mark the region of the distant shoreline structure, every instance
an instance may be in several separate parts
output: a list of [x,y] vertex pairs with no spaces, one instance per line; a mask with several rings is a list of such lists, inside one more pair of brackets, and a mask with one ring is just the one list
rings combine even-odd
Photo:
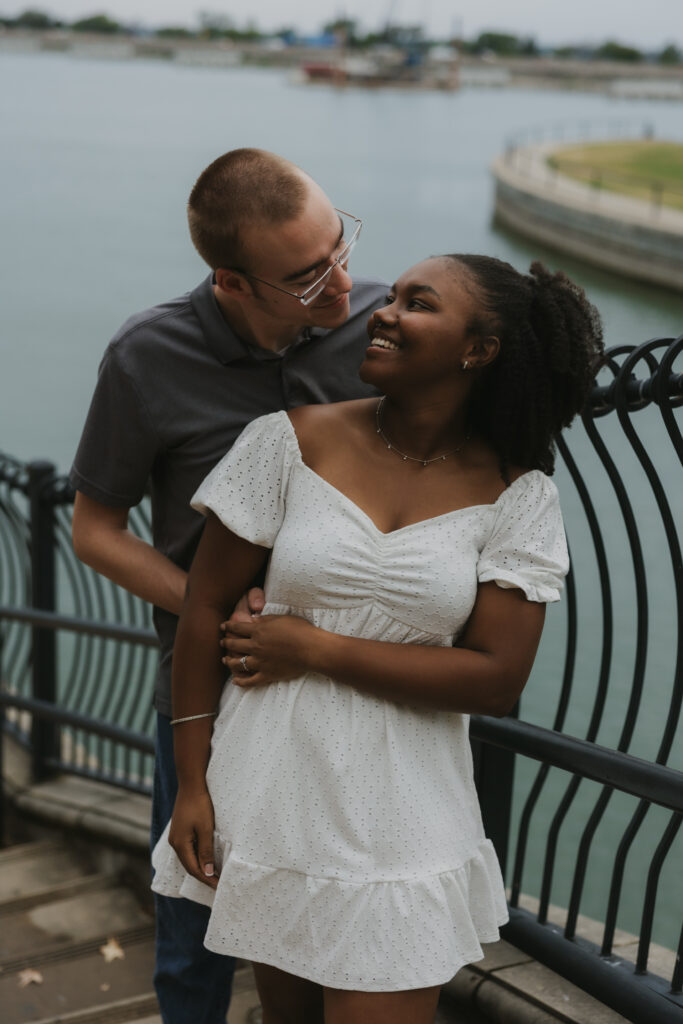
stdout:
[[[75,57],[121,61],[141,59],[167,61],[184,65],[230,68],[243,65],[300,69],[306,64],[332,64],[339,59],[339,51],[300,45],[278,47],[270,43],[166,38],[120,34],[106,35],[57,29],[34,31],[15,29],[0,30],[0,52],[21,54],[61,53]],[[683,100],[683,65],[669,66],[645,63],[632,64],[616,61],[581,60],[552,57],[479,57],[460,55],[457,59],[457,86],[462,87],[499,87],[537,88],[599,92],[626,99],[642,98]]]
[[550,157],[561,152],[565,145],[554,141],[511,147],[494,161],[492,171],[495,181],[495,220],[521,236],[600,268],[608,270],[628,278],[680,292],[683,287],[683,212],[649,201],[594,188],[556,171],[547,163]]

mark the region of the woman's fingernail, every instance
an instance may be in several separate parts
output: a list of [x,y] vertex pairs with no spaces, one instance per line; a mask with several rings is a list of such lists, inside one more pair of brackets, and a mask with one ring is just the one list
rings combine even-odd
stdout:
[[214,866],[212,862],[205,864],[203,869],[205,876],[210,877],[214,877]]

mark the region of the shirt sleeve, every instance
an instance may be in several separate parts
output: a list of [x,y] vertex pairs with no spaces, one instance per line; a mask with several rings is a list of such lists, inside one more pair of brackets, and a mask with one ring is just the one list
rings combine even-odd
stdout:
[[569,569],[569,560],[557,489],[551,480],[540,471],[532,471],[515,480],[502,497],[491,535],[480,553],[476,575],[480,583],[494,580],[502,589],[517,588],[522,590],[528,600],[542,603],[558,601],[564,586],[563,581]]
[[285,411],[258,417],[244,429],[231,449],[206,477],[192,498],[191,506],[204,515],[211,511],[234,533],[254,544],[271,548],[279,531],[285,512],[286,494],[292,465],[298,453],[298,446],[292,426]]
[[122,366],[115,346],[109,346],[98,369],[98,379],[70,475],[70,479],[75,488],[103,504],[118,507],[132,507],[142,499],[160,443],[142,396],[133,378]]

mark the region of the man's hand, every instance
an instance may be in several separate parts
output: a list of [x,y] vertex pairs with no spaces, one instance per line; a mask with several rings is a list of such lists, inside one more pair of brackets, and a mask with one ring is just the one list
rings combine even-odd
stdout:
[[217,887],[218,879],[214,864],[213,840],[214,822],[214,809],[208,792],[205,788],[200,792],[184,792],[181,786],[176,799],[169,834],[169,841],[186,871],[204,884],[214,889]]
[[264,591],[260,588],[254,587],[241,597],[236,605],[230,618],[227,622],[223,622],[220,628],[224,632],[230,629],[231,622],[250,622],[253,616],[261,615],[266,600]]
[[[250,617],[245,621],[231,619],[220,645],[229,653],[222,660],[232,673],[234,684],[243,687],[263,686],[276,681],[288,681],[304,674],[309,668],[308,658],[316,639],[324,633],[303,618],[289,615],[267,615],[255,617]],[[244,665],[243,656],[246,660],[247,670]]]

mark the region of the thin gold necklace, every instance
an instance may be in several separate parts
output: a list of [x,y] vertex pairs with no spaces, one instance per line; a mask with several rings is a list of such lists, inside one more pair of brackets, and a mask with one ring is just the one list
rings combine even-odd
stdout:
[[459,445],[455,448],[443,454],[427,459],[419,458],[411,456],[403,452],[394,445],[387,437],[382,427],[381,417],[385,399],[384,395],[378,403],[376,409],[376,431],[386,444],[388,449],[393,451],[405,461],[413,461],[421,463],[425,467],[429,464],[438,461],[443,461],[459,452],[468,440],[470,435],[466,435]]

